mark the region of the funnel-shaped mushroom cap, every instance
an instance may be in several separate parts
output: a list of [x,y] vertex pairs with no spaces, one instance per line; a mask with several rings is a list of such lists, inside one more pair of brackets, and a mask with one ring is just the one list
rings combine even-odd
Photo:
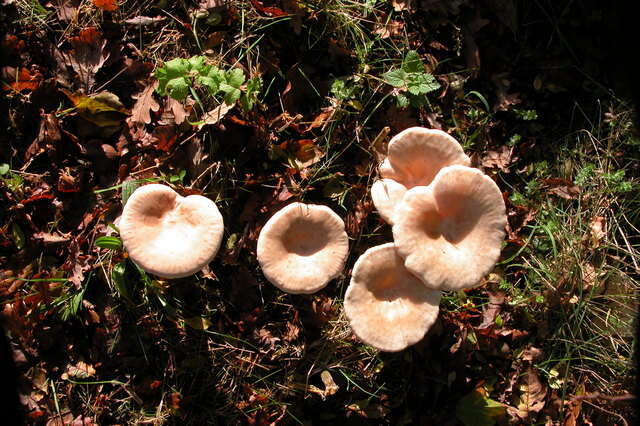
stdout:
[[500,191],[496,184],[479,170],[462,166],[450,166],[442,169],[429,187],[415,187],[407,191],[402,201],[396,208],[393,229],[394,240],[399,254],[404,258],[407,269],[421,278],[427,287],[439,290],[454,290],[473,287],[492,269],[499,257],[505,233],[506,220],[505,205]]
[[403,259],[398,256],[393,243],[387,243],[367,250],[355,263],[350,284],[345,294],[344,305],[345,313],[355,334],[364,342],[381,350],[390,352],[399,351],[421,340],[437,318],[441,292],[426,288],[422,282],[404,267]]
[[257,244],[257,257],[266,279],[285,292],[296,294],[307,294],[316,292],[326,286],[330,280],[340,275],[344,267],[348,252],[348,238],[343,220],[327,206],[298,203],[292,203],[274,214],[266,223],[260,233]]
[[372,188],[372,198],[377,210],[384,220],[392,224],[394,208],[407,190],[415,186],[426,186],[430,184],[438,172],[445,166],[456,165],[468,166],[470,162],[469,156],[465,155],[461,146],[454,138],[441,130],[412,127],[401,132],[392,138],[388,145],[388,156],[379,167],[380,174],[383,179],[375,182]]
[[218,209],[213,201],[201,195],[181,196],[167,186],[158,184],[150,184],[138,188],[129,198],[123,210],[119,225],[120,233],[124,246],[129,253],[130,258],[146,271],[155,275],[166,278],[177,278],[190,275],[200,270],[210,262],[219,250],[223,234],[223,219]]

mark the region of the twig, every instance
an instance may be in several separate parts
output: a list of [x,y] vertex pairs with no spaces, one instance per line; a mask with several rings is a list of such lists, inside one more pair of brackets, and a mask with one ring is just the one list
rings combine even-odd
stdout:
[[619,414],[606,409],[595,404],[587,400],[582,401],[594,407],[610,415],[618,417],[623,422],[624,426],[628,426],[628,422],[625,420],[623,416]]
[[600,399],[605,400],[613,402],[622,401],[626,401],[635,400],[635,395],[628,393],[620,395],[606,395],[599,392],[595,392],[593,393],[589,393],[582,395],[573,396],[572,401],[578,401]]

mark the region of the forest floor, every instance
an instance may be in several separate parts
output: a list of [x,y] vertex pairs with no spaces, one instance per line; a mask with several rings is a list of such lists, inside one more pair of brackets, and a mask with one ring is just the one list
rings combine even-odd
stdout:
[[[610,52],[593,29],[605,24],[597,2],[426,0],[226,1],[5,0],[0,3],[0,112],[0,308],[19,375],[20,400],[29,424],[63,425],[122,424],[362,424],[491,425],[495,424],[624,425],[637,421],[632,394],[636,378],[632,363],[640,256],[638,156],[640,140],[634,132],[630,105],[617,92],[615,77],[602,71]],[[399,353],[382,353],[360,342],[351,332],[341,306],[354,262],[366,249],[392,240],[391,229],[374,210],[369,191],[389,138],[411,125],[442,129],[459,140],[475,166],[494,179],[504,195],[508,216],[507,236],[499,263],[478,288],[444,294],[437,322],[421,342]],[[225,221],[223,247],[208,268],[190,277],[165,281],[146,274],[129,261],[113,225],[131,191],[145,182],[162,182],[183,195],[200,193],[216,201]],[[351,242],[345,274],[314,295],[287,295],[266,281],[256,261],[256,238],[270,215],[293,200],[328,205],[344,219]]]

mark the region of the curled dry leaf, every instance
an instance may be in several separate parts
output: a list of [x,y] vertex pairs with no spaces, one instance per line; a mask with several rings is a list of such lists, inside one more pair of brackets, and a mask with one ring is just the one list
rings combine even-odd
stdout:
[[481,329],[487,328],[495,324],[495,320],[497,316],[502,310],[502,306],[505,301],[505,294],[499,291],[497,292],[492,292],[488,291],[489,299],[487,304],[484,308],[482,318],[483,318],[482,323],[477,327]]
[[221,121],[224,117],[236,104],[229,105],[222,103],[217,107],[205,113],[201,120],[201,124],[198,125],[198,129],[200,129],[206,125],[212,125],[216,124]]
[[91,365],[83,361],[78,361],[75,365],[69,364],[67,367],[65,372],[62,377],[65,379],[69,378],[84,379],[94,376],[96,372],[95,368]]
[[580,187],[565,179],[557,178],[550,178],[542,180],[544,184],[550,187],[547,192],[565,199],[574,199],[582,192]]
[[514,147],[510,147],[506,146],[501,146],[498,150],[494,150],[488,151],[481,161],[482,166],[486,168],[497,168],[505,173],[509,173],[509,165],[518,159],[513,154]]
[[606,233],[605,218],[602,216],[595,216],[591,222],[590,227],[592,241],[596,247],[599,245],[600,241],[606,237]]
[[129,19],[128,19],[124,21],[126,24],[140,26],[146,26],[157,22],[161,22],[165,20],[167,18],[160,16],[153,17],[143,16],[136,16],[136,17]]
[[541,381],[536,371],[533,367],[529,367],[522,379],[518,388],[520,392],[515,398],[514,404],[517,409],[516,415],[523,420],[527,419],[533,414],[540,412],[545,406],[545,399],[547,392],[547,388]]

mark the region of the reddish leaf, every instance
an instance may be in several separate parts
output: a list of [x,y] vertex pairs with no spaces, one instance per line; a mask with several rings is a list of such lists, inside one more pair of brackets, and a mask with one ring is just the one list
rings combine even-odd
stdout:
[[264,6],[263,3],[256,0],[251,0],[251,3],[256,10],[268,16],[275,17],[285,16],[289,16],[289,14],[285,12],[281,9],[277,7]]
[[48,193],[44,193],[40,191],[36,191],[33,195],[26,199],[21,201],[22,206],[23,205],[27,205],[26,204],[42,200],[53,200],[54,198],[53,194]]
[[0,45],[4,49],[5,49],[12,54],[17,54],[21,52],[25,47],[25,42],[14,35],[6,35],[4,39]]
[[37,72],[32,73],[26,68],[21,68],[18,73],[17,77],[11,82],[9,86],[3,85],[3,90],[12,90],[20,92],[24,90],[28,90],[32,91],[38,88],[42,79],[42,75]]
[[97,7],[105,11],[107,11],[111,12],[116,11],[118,7],[117,5],[117,1],[115,0],[92,0],[93,4]]
[[173,126],[158,126],[153,130],[152,134],[155,139],[155,145],[157,149],[168,153],[175,143],[177,139],[177,135]]

